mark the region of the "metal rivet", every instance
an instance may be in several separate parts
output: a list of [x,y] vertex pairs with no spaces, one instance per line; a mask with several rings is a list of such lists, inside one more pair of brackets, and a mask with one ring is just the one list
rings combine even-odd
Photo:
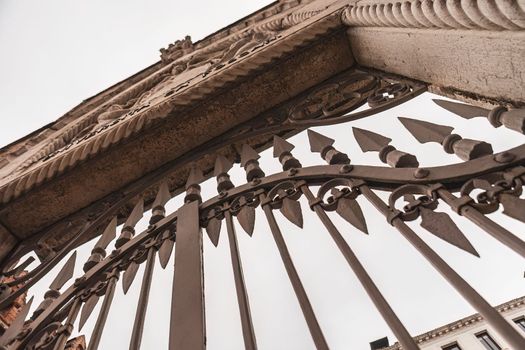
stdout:
[[298,169],[294,168],[290,168],[288,171],[288,176],[294,176],[298,173]]
[[255,178],[251,181],[251,185],[253,186],[258,185],[261,181],[261,179],[259,178]]
[[226,191],[221,191],[218,196],[219,198],[223,198],[227,196],[228,192]]
[[428,169],[422,168],[417,168],[414,173],[414,177],[418,179],[424,178],[428,176],[430,172]]
[[495,155],[494,158],[495,161],[499,163],[506,163],[510,162],[515,159],[515,155],[509,152],[505,152],[507,151],[500,153]]
[[353,168],[353,166],[349,164],[345,164],[341,166],[339,172],[343,174],[345,173],[349,173]]

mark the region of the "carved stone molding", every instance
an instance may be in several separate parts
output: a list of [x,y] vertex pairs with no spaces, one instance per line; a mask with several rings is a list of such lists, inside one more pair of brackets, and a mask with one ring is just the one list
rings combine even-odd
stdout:
[[[224,56],[233,44],[255,32],[273,32],[286,29],[298,24],[325,8],[334,1],[323,2],[322,6],[311,4],[314,0],[283,0],[272,4],[215,33],[196,43],[192,43],[189,37],[170,45],[167,49],[161,50],[161,61],[153,65],[82,103],[67,113],[63,117],[28,136],[7,146],[0,150],[0,177],[4,183],[46,160],[49,155],[54,156],[57,151],[71,148],[85,139],[98,134],[131,114],[136,114],[151,91],[159,84],[165,82],[171,76],[178,75],[180,80],[188,79],[188,71],[217,60],[216,56]],[[192,75],[200,75],[201,71],[194,71]]]
[[[297,9],[301,1],[286,1],[281,4],[281,11],[273,16],[263,20],[259,19],[253,26],[237,32],[199,50],[194,50],[189,38],[163,51],[165,65],[153,73],[82,116],[76,121],[65,127],[59,135],[47,141],[47,143],[15,169],[12,169],[4,179],[7,184],[0,188],[0,203],[6,203],[37,186],[63,173],[68,169],[87,159],[91,158],[142,130],[156,120],[164,118],[175,110],[181,110],[214,93],[219,89],[239,78],[261,69],[272,61],[289,53],[298,47],[340,25],[340,7],[328,8],[331,2],[307,4]],[[172,57],[180,56],[173,61],[167,58],[170,52]],[[182,56],[177,53],[178,49],[182,49]]]
[[343,12],[342,19],[347,26],[368,27],[430,28],[451,29],[467,29],[500,31],[507,30],[516,31],[525,29],[525,0],[485,0],[481,1],[471,0],[412,0],[398,1],[394,0],[384,1],[379,0],[373,1],[364,0],[352,4]]

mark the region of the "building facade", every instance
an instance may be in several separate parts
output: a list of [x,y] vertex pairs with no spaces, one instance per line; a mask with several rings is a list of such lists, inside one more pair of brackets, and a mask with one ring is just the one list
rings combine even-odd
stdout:
[[[484,319],[480,314],[475,314],[414,337],[421,350],[514,350]],[[525,333],[525,296],[504,303],[495,307],[509,323],[513,325],[519,332]],[[397,343],[391,346],[383,348],[383,350],[399,350],[403,347]]]

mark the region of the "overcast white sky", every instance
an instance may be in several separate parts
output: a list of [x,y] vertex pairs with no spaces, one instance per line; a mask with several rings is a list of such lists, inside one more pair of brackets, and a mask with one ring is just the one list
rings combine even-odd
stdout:
[[[0,0],[0,121],[0,144],[5,145],[59,117],[84,99],[158,61],[158,49],[189,34],[195,41],[270,2],[266,1],[48,1]],[[415,335],[473,313],[472,309],[441,277],[370,205],[361,200],[371,235],[365,236],[336,216],[332,216],[341,231],[410,332]],[[299,230],[277,215],[290,250],[331,349],[368,349],[369,342],[386,335],[393,341],[392,335],[331,240],[316,218],[302,201],[306,230]],[[313,344],[262,212],[258,211],[254,236],[250,239],[239,227],[238,235],[259,349],[312,349]],[[525,293],[523,260],[469,222],[450,213],[482,256],[478,259],[447,244],[419,228],[416,221],[411,226],[491,303],[498,304]],[[491,142],[497,152],[523,143],[519,134],[502,128],[495,130],[483,119],[466,121],[441,109],[430,102],[430,95],[424,95],[404,105],[352,124],[391,137],[396,147],[416,154],[424,167],[458,162],[435,144],[419,145],[397,120],[396,116],[407,116],[454,126],[459,135]],[[222,231],[219,247],[215,249],[205,236],[205,281],[208,349],[217,350],[242,349],[243,345],[226,235]],[[143,344],[144,349],[166,348],[173,265],[172,260],[164,272],[157,264]],[[124,298],[119,287],[101,349],[127,349],[140,283],[140,271],[131,290]],[[315,129],[337,140],[336,147],[348,153],[354,164],[380,164],[376,153],[362,154],[351,134],[351,125],[340,125]],[[290,139],[297,147],[295,154],[306,165],[320,164],[320,159],[308,151],[306,135],[302,133]],[[494,214],[495,219],[524,239],[524,226],[500,214]],[[279,163],[266,150],[260,162],[267,174],[279,171]],[[78,274],[92,247],[88,245],[79,250]],[[49,277],[32,291],[37,295],[36,306],[49,282]],[[244,182],[243,171],[236,166],[232,178],[237,185]],[[203,194],[208,197],[214,194],[214,181],[203,184]],[[89,336],[94,323],[93,316],[81,333]],[[180,197],[170,202],[170,210],[176,210]],[[440,210],[449,212],[440,204]]]

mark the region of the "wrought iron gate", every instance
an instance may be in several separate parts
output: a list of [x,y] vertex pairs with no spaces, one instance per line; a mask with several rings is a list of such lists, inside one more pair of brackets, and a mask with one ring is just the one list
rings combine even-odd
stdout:
[[[45,294],[45,300],[30,314],[31,301],[21,308],[11,326],[0,338],[0,345],[5,349],[63,349],[76,324],[80,327],[91,317],[96,318],[95,328],[89,340],[89,349],[97,349],[105,328],[117,285],[121,283],[125,292],[130,288],[141,264],[145,266],[129,349],[140,349],[152,278],[157,258],[162,268],[166,267],[172,255],[174,264],[169,341],[169,349],[203,349],[206,343],[203,279],[203,239],[209,239],[216,246],[221,234],[227,233],[245,347],[251,350],[257,348],[234,223],[236,220],[249,235],[253,234],[256,215],[266,220],[317,349],[328,349],[328,345],[287,247],[274,213],[279,210],[292,224],[302,227],[304,211],[297,200],[305,198],[381,315],[405,350],[419,348],[328,214],[334,211],[361,232],[368,233],[365,217],[374,213],[364,213],[356,199],[361,198],[371,203],[380,215],[400,233],[515,349],[525,349],[525,339],[473,288],[437,253],[408,226],[406,222],[418,220],[424,229],[467,253],[478,255],[476,250],[449,215],[435,209],[445,206],[471,221],[511,250],[525,258],[525,242],[485,215],[503,208],[503,213],[525,223],[525,201],[521,197],[525,175],[525,144],[494,155],[491,145],[482,141],[467,139],[453,133],[452,127],[406,118],[399,120],[420,143],[435,142],[441,144],[445,152],[457,155],[463,163],[426,168],[421,167],[415,156],[392,147],[390,138],[367,130],[354,128],[353,133],[363,152],[378,152],[380,160],[390,167],[352,165],[345,150],[336,149],[334,140],[307,129],[311,152],[318,153],[325,164],[303,168],[292,152],[294,147],[284,138],[314,126],[344,123],[369,116],[405,102],[425,91],[424,84],[361,69],[353,69],[311,90],[273,111],[271,115],[234,129],[220,139],[203,146],[184,159],[146,177],[115,205],[99,217],[93,219],[69,242],[30,271],[25,271],[33,259],[19,261],[25,251],[13,256],[1,274],[10,280],[1,284],[0,311],[25,293],[63,259],[67,260]],[[485,117],[495,127],[503,126],[521,133],[525,132],[525,111],[520,109],[510,110],[503,106],[489,110],[460,103],[438,100],[438,105],[464,118]],[[193,164],[200,158],[213,156],[214,152],[225,147],[236,149],[232,154],[245,171],[247,183],[235,187],[228,174],[234,162],[221,155],[217,156],[214,169],[205,169],[205,174]],[[172,213],[166,213],[165,206],[175,193],[165,180],[171,171],[184,167],[191,168],[185,188],[184,204]],[[273,139],[273,155],[282,164],[282,172],[266,175],[259,165],[257,152],[267,139]],[[100,236],[83,268],[84,275],[72,276],[77,254],[72,251],[87,237],[94,233]],[[202,199],[200,185],[206,176],[216,176],[217,195],[209,199]],[[135,232],[135,226],[150,207],[152,212],[147,231]],[[156,190],[155,200],[151,203],[144,202],[143,192]],[[383,201],[376,190],[390,191],[389,201]],[[92,314],[98,302],[102,304],[98,315]],[[123,224],[117,237],[118,223]],[[134,209],[126,212],[131,202]]]

